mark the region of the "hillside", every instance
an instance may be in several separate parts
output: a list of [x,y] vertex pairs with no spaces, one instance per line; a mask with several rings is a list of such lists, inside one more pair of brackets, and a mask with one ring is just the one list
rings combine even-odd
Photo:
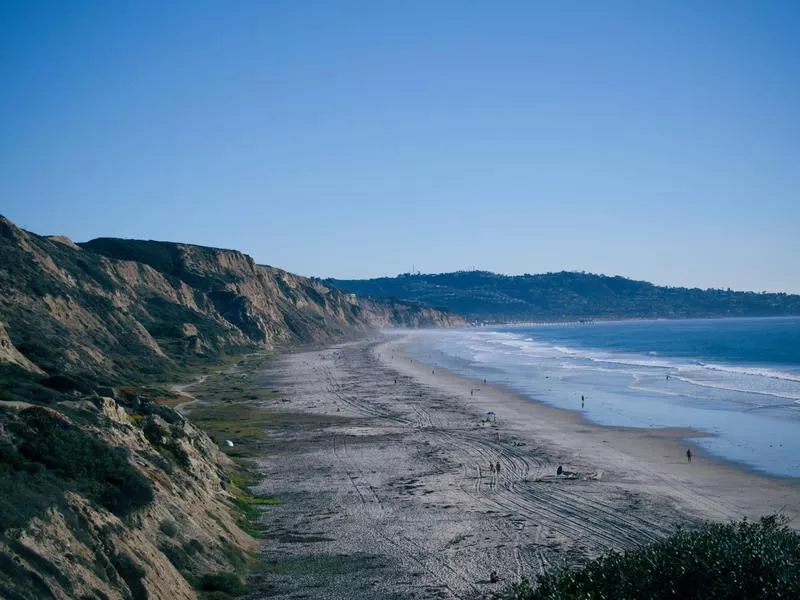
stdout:
[[47,238],[24,231],[0,216],[0,324],[3,354],[30,371],[69,375],[107,383],[163,378],[188,364],[213,361],[225,353],[235,353],[248,348],[270,349],[282,344],[323,342],[382,326],[427,326],[460,324],[460,319],[405,302],[363,301],[317,282],[276,268],[260,266],[241,252],[183,244],[103,238],[77,245],[63,238]]
[[463,271],[443,274],[410,274],[365,280],[325,280],[326,284],[364,296],[402,299],[452,311],[470,320],[497,322],[512,321],[576,319],[587,318],[671,318],[800,315],[800,296],[784,294],[657,286],[647,282],[609,276],[572,272],[510,276],[481,271]]
[[[323,343],[366,332],[375,327],[460,325],[462,319],[411,303],[365,300],[279,269],[259,265],[241,252],[183,244],[102,238],[82,244],[32,234],[0,216],[0,598],[32,600],[71,598],[118,600],[230,599],[241,592],[256,547],[252,514],[278,499],[253,497],[246,490],[246,477],[226,454],[242,457],[244,429],[260,430],[248,420],[260,400],[271,393],[245,381],[237,369],[249,359],[265,360],[261,353],[228,365],[222,376],[215,372],[228,356],[296,344]],[[204,365],[211,368],[201,380],[223,381],[199,398],[205,406],[223,406],[211,425],[228,418],[214,440],[176,409],[192,398],[172,391],[166,383]],[[229,434],[237,443],[221,444]]]

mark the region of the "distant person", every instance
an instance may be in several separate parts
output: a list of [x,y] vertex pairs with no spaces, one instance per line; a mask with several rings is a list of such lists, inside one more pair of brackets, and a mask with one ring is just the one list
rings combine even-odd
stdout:
[[495,471],[494,464],[490,462],[490,473],[494,474]]
[[493,583],[497,583],[499,580],[499,578],[496,571],[492,571],[490,574],[490,582]]
[[691,463],[692,461],[692,454],[691,449],[687,449],[686,454],[688,463]]
[[486,381],[487,382],[485,378],[483,380],[484,385],[485,383],[486,385]]
[[584,406],[585,400],[583,394],[581,397],[581,407],[584,408]]
[[665,376],[667,381],[670,379],[670,375],[669,374],[665,374],[667,375]]
[[499,461],[497,461],[495,469],[498,474],[499,474],[501,470],[501,465]]

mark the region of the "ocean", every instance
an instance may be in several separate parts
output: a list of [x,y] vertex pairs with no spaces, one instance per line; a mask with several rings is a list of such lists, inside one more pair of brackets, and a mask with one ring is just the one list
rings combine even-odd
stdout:
[[463,375],[504,385],[538,401],[582,413],[588,420],[604,425],[646,428],[689,427],[705,434],[690,441],[711,454],[771,475],[800,478],[800,317],[597,322],[429,331],[414,337],[410,350],[423,362],[439,365]]

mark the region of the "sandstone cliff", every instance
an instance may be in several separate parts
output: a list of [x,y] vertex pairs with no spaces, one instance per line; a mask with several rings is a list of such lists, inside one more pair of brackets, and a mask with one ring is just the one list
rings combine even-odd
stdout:
[[0,320],[8,334],[0,355],[27,368],[51,373],[67,373],[110,383],[164,377],[186,363],[209,360],[250,347],[273,348],[279,344],[322,342],[380,326],[447,326],[464,324],[459,317],[407,303],[383,303],[359,299],[311,279],[254,263],[252,258],[237,251],[174,243],[103,238],[77,245],[64,238],[48,238],[26,232],[0,216]]
[[229,479],[230,460],[210,438],[140,385],[161,383],[193,366],[217,364],[226,355],[296,343],[327,342],[377,327],[462,325],[460,318],[408,303],[365,300],[276,268],[258,265],[241,252],[183,244],[102,238],[78,245],[66,238],[35,236],[0,216],[0,598],[11,600],[72,599],[128,600],[197,598],[197,589],[213,589],[204,598],[231,598],[245,573],[254,541],[241,530],[244,495]]
[[249,551],[255,550],[255,543],[237,525],[230,483],[224,471],[231,463],[208,437],[174,411],[142,397],[133,397],[126,408],[110,397],[88,396],[73,400],[51,395],[49,405],[0,402],[0,480],[5,488],[0,495],[0,597],[17,600],[37,600],[69,598],[190,600],[197,597],[193,585],[201,574],[244,571]]

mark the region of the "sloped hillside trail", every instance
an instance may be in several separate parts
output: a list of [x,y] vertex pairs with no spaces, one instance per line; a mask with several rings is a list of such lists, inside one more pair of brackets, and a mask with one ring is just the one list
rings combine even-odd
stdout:
[[192,388],[200,385],[206,381],[208,375],[201,375],[192,380],[192,381],[180,384],[173,384],[170,388],[171,391],[180,395],[186,398],[186,400],[178,404],[173,408],[178,412],[185,415],[185,408],[194,403],[198,402],[198,399],[191,393],[186,391]]
[[[268,410],[300,416],[267,426],[260,447],[258,493],[281,498],[282,504],[268,507],[262,518],[264,538],[261,544],[263,567],[250,598],[486,598],[508,583],[557,567],[578,564],[605,551],[631,548],[667,536],[679,524],[757,516],[784,508],[791,518],[800,514],[800,494],[797,484],[762,477],[728,465],[698,460],[690,467],[682,463],[682,447],[674,437],[683,433],[598,428],[569,413],[532,402],[504,389],[471,381],[419,363],[403,353],[403,337],[369,339],[325,349],[284,355],[259,376],[266,388],[280,393],[261,405]],[[489,581],[494,570],[500,582]]]

